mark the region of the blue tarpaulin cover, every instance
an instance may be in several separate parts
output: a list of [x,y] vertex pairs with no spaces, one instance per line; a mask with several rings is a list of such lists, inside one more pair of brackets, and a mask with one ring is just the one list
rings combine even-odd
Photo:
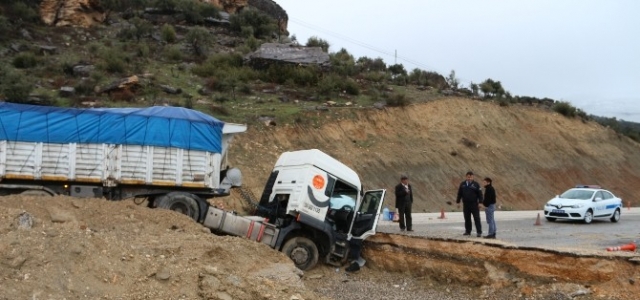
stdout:
[[198,150],[221,153],[221,146],[223,122],[203,113],[185,108],[156,106],[145,108],[102,108],[80,109],[29,105],[0,102],[0,140],[31,142],[58,143],[95,143],[143,145],[180,148],[191,150]]

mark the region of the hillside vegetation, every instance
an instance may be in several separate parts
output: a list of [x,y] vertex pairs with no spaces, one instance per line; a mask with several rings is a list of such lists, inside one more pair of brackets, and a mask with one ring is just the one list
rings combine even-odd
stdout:
[[[450,211],[456,208],[447,202],[454,202],[458,185],[468,170],[475,171],[478,180],[487,176],[492,178],[498,194],[498,200],[504,209],[541,209],[542,205],[552,197],[577,184],[598,184],[622,197],[626,204],[638,205],[636,189],[640,180],[640,144],[595,122],[572,118],[540,108],[515,105],[504,107],[492,102],[482,102],[461,98],[449,97],[399,108],[356,110],[336,110],[320,113],[307,113],[309,118],[331,119],[331,123],[313,127],[297,125],[271,127],[253,126],[248,133],[239,136],[234,145],[234,161],[244,172],[246,185],[258,194],[280,152],[290,150],[308,148],[322,149],[354,168],[362,176],[366,188],[387,188],[391,192],[401,173],[408,174],[415,189],[416,200],[414,211],[436,212],[443,209]],[[394,197],[388,193],[386,203],[393,206]]]
[[[493,178],[504,209],[537,209],[552,196],[578,183],[599,184],[622,196],[625,201],[635,201],[632,189],[640,180],[639,129],[638,124],[588,115],[566,102],[511,95],[499,81],[491,79],[466,87],[460,86],[453,70],[448,76],[420,69],[406,70],[402,64],[388,65],[380,58],[354,57],[345,48],[334,52],[325,40],[315,37],[306,41],[307,46],[319,47],[328,53],[331,65],[328,69],[313,65],[274,63],[258,68],[247,63],[245,56],[266,43],[300,43],[280,29],[280,23],[258,9],[247,6],[224,19],[220,8],[193,0],[172,0],[102,1],[98,10],[106,12],[104,22],[91,27],[47,27],[40,21],[38,1],[0,1],[0,46],[0,99],[13,102],[78,107],[105,107],[171,105],[197,109],[226,121],[249,124],[249,132],[238,137],[231,152],[232,160],[243,170],[246,186],[257,196],[276,158],[283,151],[318,147],[358,170],[368,188],[392,188],[401,173],[408,173],[417,190],[417,211],[436,211],[455,208],[447,203],[454,201],[455,187],[467,170]],[[386,200],[393,203],[392,194]]]

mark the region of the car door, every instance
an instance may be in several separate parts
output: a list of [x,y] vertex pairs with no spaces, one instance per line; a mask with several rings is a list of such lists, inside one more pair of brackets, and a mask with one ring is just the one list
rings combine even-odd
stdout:
[[620,203],[619,202],[615,197],[614,195],[607,191],[602,191],[603,197],[603,203],[605,206],[606,214],[609,215],[613,214],[616,209],[617,208],[618,208]]
[[385,189],[378,190],[366,191],[358,204],[357,204],[355,216],[352,221],[351,227],[349,233],[353,239],[363,239],[376,233],[376,229],[385,195],[386,191]]

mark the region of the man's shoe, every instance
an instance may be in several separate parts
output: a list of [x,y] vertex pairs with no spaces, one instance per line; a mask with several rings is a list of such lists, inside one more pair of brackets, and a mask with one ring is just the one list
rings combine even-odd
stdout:
[[464,236],[468,236],[471,234],[468,232],[466,232],[462,235]]
[[403,232],[406,230],[403,228],[401,228],[400,231]]
[[496,237],[496,235],[495,234],[491,234],[491,235],[484,236],[485,239],[495,239]]
[[482,235],[482,233],[477,233],[477,237],[481,237]]
[[350,266],[345,269],[345,271],[350,272],[355,272],[360,270],[360,267],[358,263],[357,262],[353,262]]
[[407,229],[408,232],[412,232],[415,230],[411,229]]

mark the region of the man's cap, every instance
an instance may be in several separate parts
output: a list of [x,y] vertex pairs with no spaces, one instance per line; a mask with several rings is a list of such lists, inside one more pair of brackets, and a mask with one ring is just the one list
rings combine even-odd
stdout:
[[406,179],[408,179],[408,176],[406,175],[401,175],[401,180]]

